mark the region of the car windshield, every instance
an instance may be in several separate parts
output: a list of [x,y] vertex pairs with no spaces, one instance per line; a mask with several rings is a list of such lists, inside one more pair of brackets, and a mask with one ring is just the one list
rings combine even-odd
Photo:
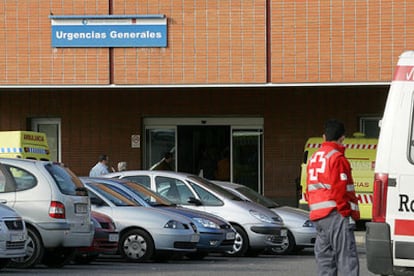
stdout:
[[195,176],[189,176],[189,179],[196,183],[200,183],[204,186],[213,191],[229,199],[237,201],[243,201],[243,199],[236,195],[237,194],[232,193],[216,184],[209,181],[205,179],[194,175]]
[[123,184],[123,185],[128,188],[128,189],[142,198],[152,206],[176,206],[176,205],[166,198],[139,184],[132,182],[127,182]]
[[128,206],[142,206],[132,198],[128,194],[117,188],[111,185],[107,185],[102,183],[91,183],[90,185],[94,187],[99,193],[100,195],[104,197],[115,205],[119,207]]
[[275,202],[270,199],[265,197],[257,192],[245,186],[241,186],[243,187],[239,187],[235,188],[239,193],[243,195],[247,198],[251,200],[253,202],[255,202],[265,206],[268,208],[275,208],[280,206]]

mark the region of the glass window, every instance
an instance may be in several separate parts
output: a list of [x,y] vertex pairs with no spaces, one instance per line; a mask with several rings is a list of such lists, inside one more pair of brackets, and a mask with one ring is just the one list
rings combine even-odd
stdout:
[[219,206],[223,205],[223,202],[213,194],[206,190],[200,186],[192,182],[189,182],[192,188],[195,190],[203,204],[209,206]]
[[37,185],[37,179],[34,175],[27,171],[21,168],[10,166],[8,166],[8,169],[14,180],[16,184],[16,191],[20,191],[29,189]]
[[[165,128],[158,128],[154,129],[146,129],[146,137],[145,141],[146,145],[146,158],[145,167],[148,169],[157,163],[163,158],[165,153],[170,152],[174,157],[175,149],[175,129]],[[174,171],[175,169],[175,164],[171,164]]]
[[108,200],[112,202],[115,206],[141,206],[141,205],[125,192],[111,185],[107,185],[100,183],[94,183],[93,186],[98,190],[100,194]]
[[232,136],[233,146],[233,182],[245,185],[256,191],[260,191],[262,187],[260,187],[262,176],[262,158],[261,160],[263,132],[262,129],[235,129]]
[[12,176],[10,176],[10,173],[7,166],[0,166],[0,193],[7,192],[14,192],[15,190],[15,185],[13,180],[12,182]]
[[151,180],[149,176],[126,176],[123,178],[139,184],[144,186],[150,189],[151,187]]
[[360,117],[360,132],[364,133],[365,137],[368,138],[378,138],[380,129],[379,126],[380,117]]
[[[82,195],[87,196],[86,189],[78,177],[72,172],[67,168],[57,164],[47,163],[45,167],[55,181],[59,189],[63,194],[70,195]],[[82,194],[81,191],[86,191]]]
[[61,122],[60,118],[32,118],[31,121],[33,131],[42,132],[46,134],[50,152],[51,160],[56,161],[61,161]]
[[155,177],[156,187],[156,191],[174,203],[179,204],[188,204],[189,197],[194,196],[190,189],[186,185],[185,183],[179,180],[174,178],[162,177]]
[[409,161],[412,163],[414,163],[414,100],[413,98],[412,104],[411,117],[411,126],[410,130],[411,132],[410,136],[409,151]]

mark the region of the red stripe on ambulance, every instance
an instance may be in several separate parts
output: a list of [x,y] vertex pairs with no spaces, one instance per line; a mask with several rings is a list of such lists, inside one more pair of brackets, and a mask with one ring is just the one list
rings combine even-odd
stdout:
[[[344,147],[348,149],[363,149],[372,150],[376,150],[377,146],[376,144],[344,144]],[[308,143],[307,146],[307,148],[320,148],[321,146],[321,144],[317,143]]]
[[397,66],[394,76],[394,79],[392,80],[403,81],[414,81],[414,66]]
[[394,229],[395,235],[414,236],[414,220],[410,220],[396,219],[395,222]]
[[358,202],[361,204],[372,204],[373,199],[373,195],[371,194],[357,194]]

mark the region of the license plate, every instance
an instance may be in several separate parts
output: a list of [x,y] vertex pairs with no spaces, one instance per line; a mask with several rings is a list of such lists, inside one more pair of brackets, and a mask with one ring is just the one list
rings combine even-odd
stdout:
[[227,233],[226,234],[226,240],[230,240],[235,239],[235,233],[233,232],[229,232]]
[[108,240],[111,242],[118,242],[119,240],[119,235],[117,234],[109,234]]
[[24,241],[25,239],[25,235],[23,234],[11,234],[10,236],[10,240],[11,242]]
[[198,236],[200,235],[194,235],[196,234],[192,235],[191,240],[191,242],[198,242],[200,237]]
[[284,237],[287,236],[287,229],[281,229],[280,235]]
[[83,214],[88,212],[88,205],[86,204],[75,204],[75,213],[78,213]]

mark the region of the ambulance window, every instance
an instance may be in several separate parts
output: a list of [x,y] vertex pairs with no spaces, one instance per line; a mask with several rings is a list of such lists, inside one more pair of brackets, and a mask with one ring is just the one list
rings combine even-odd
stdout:
[[[410,162],[413,163],[414,163],[414,112],[412,112],[411,125],[411,130],[410,128],[411,134],[409,146],[409,152],[408,157]],[[414,101],[413,104],[414,106]]]
[[23,169],[16,167],[9,166],[8,169],[14,180],[16,184],[16,191],[20,191],[29,189],[37,185],[37,179],[34,175],[27,171]]

